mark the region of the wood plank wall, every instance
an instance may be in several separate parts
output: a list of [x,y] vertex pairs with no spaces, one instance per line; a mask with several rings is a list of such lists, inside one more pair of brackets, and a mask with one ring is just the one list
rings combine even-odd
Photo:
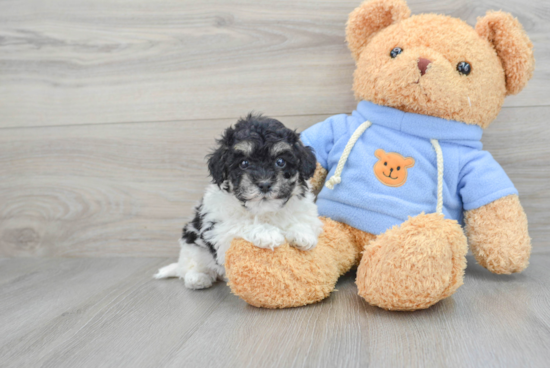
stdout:
[[[217,135],[240,116],[252,110],[263,112],[301,130],[335,113],[350,112],[356,104],[351,91],[353,62],[343,39],[347,14],[361,2],[357,0],[245,1],[199,0],[81,0],[6,0],[0,1],[0,256],[177,256],[180,229],[207,182],[204,158]],[[550,219],[550,133],[547,124],[550,114],[550,2],[543,0],[482,0],[409,0],[412,13],[433,12],[459,17],[472,24],[489,9],[501,9],[516,14],[534,42],[537,67],[533,80],[521,94],[508,98],[498,120],[485,132],[484,145],[503,166],[520,191],[520,197],[528,215],[535,252],[550,251]]]

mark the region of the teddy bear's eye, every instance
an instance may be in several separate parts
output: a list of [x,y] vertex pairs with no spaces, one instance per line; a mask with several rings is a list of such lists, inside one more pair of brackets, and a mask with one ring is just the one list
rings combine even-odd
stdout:
[[460,74],[469,75],[471,71],[471,66],[469,63],[465,62],[459,62],[457,65],[457,69]]
[[384,166],[387,166],[387,162],[384,162]]
[[399,47],[397,47],[392,50],[391,50],[390,54],[391,58],[394,58],[401,53],[402,53],[403,50]]
[[398,166],[397,168],[398,172],[400,170],[400,166]]

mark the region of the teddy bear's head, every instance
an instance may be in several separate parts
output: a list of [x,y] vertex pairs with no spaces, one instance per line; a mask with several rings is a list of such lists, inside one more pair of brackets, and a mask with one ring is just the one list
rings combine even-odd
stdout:
[[435,14],[425,14],[410,16],[410,11],[404,0],[369,0],[353,11],[349,17],[346,33],[347,42],[356,62],[356,70],[354,74],[354,91],[357,98],[406,111],[454,120],[486,127],[497,117],[506,95],[519,93],[531,77],[534,69],[534,60],[531,43],[519,22],[509,14],[501,12],[488,12],[486,16],[478,19],[475,29],[459,19]]

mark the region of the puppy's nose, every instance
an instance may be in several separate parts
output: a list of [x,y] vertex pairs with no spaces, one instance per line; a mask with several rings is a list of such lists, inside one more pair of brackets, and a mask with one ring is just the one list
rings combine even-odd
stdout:
[[266,193],[269,192],[272,186],[273,185],[269,182],[262,182],[258,183],[258,185],[259,188],[262,193]]
[[418,61],[418,67],[421,73],[421,76],[425,75],[428,66],[431,62],[430,60],[420,57]]

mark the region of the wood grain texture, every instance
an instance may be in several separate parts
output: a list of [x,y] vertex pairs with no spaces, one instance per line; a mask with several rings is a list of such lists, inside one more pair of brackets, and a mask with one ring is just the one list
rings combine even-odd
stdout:
[[[71,1],[5,0],[0,3],[0,127],[9,127],[228,118],[234,118],[252,109],[265,111],[272,115],[332,114],[351,110],[355,105],[351,89],[353,62],[344,40],[345,22],[350,11],[360,4],[360,0],[330,1],[304,0],[300,1],[214,0],[179,0],[153,1],[95,0]],[[489,9],[503,9],[517,16],[534,42],[537,68],[533,79],[524,92],[507,100],[506,106],[542,106],[550,104],[550,2],[543,0],[486,0],[482,1],[460,0],[409,0],[412,13],[433,12],[459,17],[472,24]]]
[[[175,122],[48,127],[21,129],[3,129],[0,140],[0,255],[9,256],[176,256],[179,251],[178,239],[184,222],[191,216],[192,208],[199,200],[208,181],[204,157],[209,152],[214,140],[233,120],[220,119],[194,122]],[[535,251],[549,251],[550,225],[550,164],[547,158],[550,154],[550,130],[541,128],[550,114],[550,107],[532,108],[504,108],[497,122],[488,129],[484,138],[485,146],[501,164],[517,187],[529,220]],[[288,126],[300,130],[324,119],[323,115],[279,118]]]
[[[159,266],[172,260],[143,258],[79,259],[54,259],[36,264],[15,278],[3,273],[0,284],[0,366],[87,367],[178,367],[186,366],[234,367],[547,367],[550,356],[550,292],[548,288],[550,254],[537,254],[524,274],[510,276],[489,274],[470,257],[464,285],[455,295],[427,310],[415,312],[389,312],[367,305],[357,294],[353,273],[343,276],[337,286],[338,290],[323,302],[307,307],[284,310],[268,310],[251,307],[235,296],[220,282],[206,291],[192,291],[185,288],[180,280],[153,280],[151,276]],[[28,259],[11,259],[14,265],[28,267],[32,262]]]
[[[178,256],[180,230],[208,181],[204,157],[221,131],[251,109],[279,118],[288,126],[302,130],[336,113],[349,112],[356,106],[351,90],[353,62],[343,39],[347,14],[363,0],[300,1],[232,0],[80,0],[4,0],[0,2],[0,256],[27,257],[0,259],[0,367],[174,367],[189,366],[228,367],[493,367],[548,367],[550,339],[550,242],[550,130],[546,128],[550,105],[550,2],[544,0],[408,0],[413,13],[436,12],[462,18],[471,24],[489,9],[501,9],[516,14],[534,43],[537,68],[533,79],[522,94],[508,98],[498,120],[486,131],[483,141],[515,183],[528,216],[535,248],[530,267],[520,275],[500,276],[487,272],[470,257],[464,286],[452,297],[423,312],[392,313],[368,306],[358,297],[353,273],[342,277],[334,294],[322,303],[302,308],[273,311],[249,307],[220,282],[207,291],[187,291],[180,280],[152,280],[152,273]],[[57,257],[105,257],[70,259],[48,258]]]
[[[181,228],[192,212],[192,207],[200,200],[208,180],[204,158],[214,144],[214,138],[236,120],[214,120],[209,121],[102,125],[16,129],[3,129],[0,139],[0,254],[15,256],[108,256],[116,255],[151,256],[176,255],[179,247],[177,240],[181,235]],[[325,117],[310,116],[283,119],[291,126],[302,128]]]

